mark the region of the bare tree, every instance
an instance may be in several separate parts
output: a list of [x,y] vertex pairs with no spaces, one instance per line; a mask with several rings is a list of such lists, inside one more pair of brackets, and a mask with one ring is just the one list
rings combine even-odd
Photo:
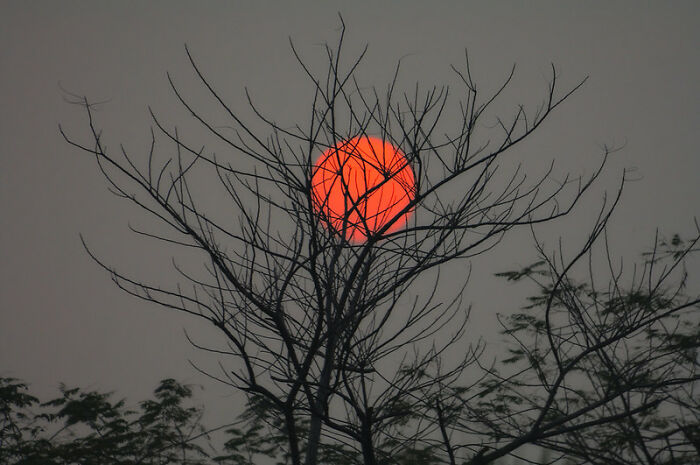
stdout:
[[[453,68],[461,83],[458,121],[444,116],[451,97],[446,86],[403,93],[396,90],[400,67],[385,92],[363,87],[356,76],[366,50],[347,62],[343,56],[344,25],[336,48],[326,47],[327,69],[316,74],[292,45],[292,50],[314,88],[307,121],[290,129],[264,114],[247,98],[259,121],[249,124],[225,100],[187,49],[194,73],[227,120],[207,118],[168,74],[174,95],[195,120],[227,152],[223,155],[186,139],[153,112],[152,141],[145,157],[108,149],[88,98],[74,99],[85,108],[90,131],[87,143],[61,132],[69,143],[93,156],[113,192],[164,223],[170,232],[133,230],[138,234],[200,252],[206,271],[198,274],[175,265],[187,285],[163,286],[139,281],[111,267],[87,249],[121,289],[142,299],[207,320],[224,334],[229,350],[209,349],[235,358],[235,369],[224,369],[218,378],[247,394],[249,422],[266,425],[284,438],[279,457],[295,465],[322,463],[488,463],[531,443],[593,461],[583,452],[597,428],[633,428],[637,417],[669,400],[666,393],[688,388],[697,378],[695,361],[666,365],[675,352],[658,355],[653,345],[621,356],[629,336],[662,326],[666,318],[698,305],[696,300],[655,303],[666,275],[650,285],[638,304],[602,311],[602,297],[608,306],[626,297],[615,279],[605,295],[592,286],[579,288],[570,280],[570,267],[584,257],[601,234],[623,188],[604,206],[585,247],[570,263],[544,255],[544,262],[508,278],[547,276],[553,283],[542,283],[544,317],[510,315],[503,327],[520,345],[514,356],[525,361],[522,370],[505,376],[483,361],[483,344],[468,344],[463,337],[469,314],[462,289],[445,301],[437,290],[441,265],[488,252],[513,228],[530,227],[567,215],[602,172],[609,150],[605,150],[592,176],[553,180],[551,168],[534,181],[516,167],[509,171],[500,161],[538,128],[585,80],[561,92],[554,67],[542,104],[531,110],[519,105],[508,118],[497,118],[497,132],[485,130],[482,121],[514,77],[514,68],[494,94],[482,95],[472,77],[467,56],[463,69]],[[348,142],[374,137],[387,141],[406,155],[403,166],[378,166],[383,178],[353,194],[340,156]],[[316,160],[324,152],[336,157],[345,200],[343,215],[331,219],[312,182]],[[400,209],[375,211],[371,220],[365,208],[373,193],[396,180],[408,166],[416,184],[405,186]],[[238,224],[230,224],[231,211],[213,211],[200,204],[194,171],[207,170],[238,213]],[[671,370],[692,365],[692,372],[663,380],[643,375],[651,362]],[[581,394],[569,386],[570,378],[582,374],[592,383]],[[464,384],[466,368],[482,373],[470,384]],[[653,258],[642,281],[652,283]],[[697,415],[697,406],[685,406],[687,398],[673,398]],[[253,128],[262,123],[268,129],[265,136]],[[670,441],[686,429],[657,439]],[[428,291],[411,292],[417,282]],[[517,338],[525,330],[533,340]],[[359,230],[363,237],[358,241],[351,236]],[[672,329],[664,340],[671,345]]]

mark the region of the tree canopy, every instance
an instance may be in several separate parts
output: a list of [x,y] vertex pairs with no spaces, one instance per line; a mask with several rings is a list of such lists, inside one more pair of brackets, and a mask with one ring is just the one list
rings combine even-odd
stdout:
[[[145,283],[109,265],[88,247],[89,253],[126,293],[202,319],[219,328],[228,348],[205,348],[232,361],[220,374],[211,374],[247,395],[243,426],[231,429],[232,461],[267,455],[292,465],[415,463],[485,464],[516,453],[525,445],[536,445],[579,463],[689,463],[697,456],[698,296],[689,289],[684,265],[697,247],[698,227],[689,240],[657,238],[636,269],[625,275],[607,246],[606,228],[623,192],[625,174],[613,194],[605,197],[583,245],[572,251],[549,249],[538,239],[537,229],[569,214],[597,181],[612,150],[606,147],[590,176],[555,175],[553,163],[539,178],[525,175],[519,166],[504,163],[586,80],[561,88],[554,65],[541,103],[532,109],[518,104],[508,116],[494,116],[491,109],[514,78],[515,67],[495,92],[485,94],[473,79],[467,55],[463,66],[453,68],[461,86],[456,92],[445,86],[398,90],[399,67],[385,91],[362,85],[357,74],[365,52],[348,59],[343,53],[344,27],[336,47],[326,46],[326,68],[318,73],[292,48],[312,87],[307,121],[284,126],[249,102],[257,122],[247,122],[228,104],[187,48],[194,75],[225,117],[206,116],[169,74],[168,80],[176,99],[219,149],[189,139],[151,110],[154,125],[145,155],[137,158],[123,147],[113,150],[95,121],[93,102],[74,96],[88,118],[86,142],[61,131],[69,143],[92,156],[113,193],[160,221],[163,229],[135,233],[201,254],[202,269],[188,270],[174,264],[184,283]],[[537,261],[526,268],[500,273],[507,282],[532,282],[536,293],[527,305],[499,315],[504,335],[513,341],[504,360],[486,360],[483,341],[466,341],[470,309],[464,293],[471,270],[465,271],[464,285],[447,298],[437,292],[442,267],[488,253],[516,229],[531,230]],[[363,140],[374,137],[400,150],[415,179],[409,195],[370,216],[383,218],[371,224],[365,209],[379,189],[402,181],[406,168],[373,167],[383,178],[355,190],[341,141]],[[320,200],[312,182],[315,161],[323,152],[336,158],[343,207],[330,213],[322,208],[337,191],[327,189]],[[212,209],[198,199],[213,188],[228,199],[231,210]],[[449,104],[459,107],[457,120],[445,116]],[[193,173],[208,172],[204,186]],[[358,227],[366,240],[352,240]]]

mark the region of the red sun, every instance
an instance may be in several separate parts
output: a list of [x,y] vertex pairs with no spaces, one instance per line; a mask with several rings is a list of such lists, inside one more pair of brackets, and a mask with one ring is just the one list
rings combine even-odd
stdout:
[[312,197],[314,209],[331,229],[354,242],[363,242],[370,236],[396,218],[386,232],[394,232],[405,226],[412,212],[404,210],[415,197],[415,180],[413,171],[402,152],[391,144],[375,137],[360,136],[339,143],[325,151],[315,164],[312,177]]

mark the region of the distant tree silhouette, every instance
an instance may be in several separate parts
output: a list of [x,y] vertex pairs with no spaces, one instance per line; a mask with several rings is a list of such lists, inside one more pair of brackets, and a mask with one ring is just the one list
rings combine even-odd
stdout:
[[[207,118],[168,74],[173,94],[224,153],[188,140],[151,111],[154,127],[147,155],[137,158],[122,147],[111,151],[95,121],[93,104],[86,98],[73,99],[85,108],[90,132],[86,143],[60,130],[69,143],[93,156],[113,192],[160,221],[169,229],[134,232],[201,253],[204,270],[185,270],[175,265],[186,284],[163,285],[138,281],[88,252],[126,293],[207,320],[225,336],[229,349],[208,348],[235,361],[217,377],[248,395],[247,428],[233,429],[231,447],[245,444],[254,454],[269,454],[294,465],[418,463],[483,464],[517,453],[522,446],[535,444],[581,463],[690,463],[697,446],[697,296],[689,295],[682,265],[698,240],[658,242],[627,283],[608,252],[610,279],[602,278],[591,264],[589,276],[575,274],[593,261],[625,182],[603,204],[585,244],[569,259],[562,249],[554,254],[534,239],[540,259],[528,268],[501,274],[511,282],[532,280],[539,292],[526,307],[499,315],[504,334],[514,341],[507,359],[492,363],[485,361],[483,342],[468,344],[463,336],[470,315],[462,286],[445,301],[438,289],[441,266],[490,252],[514,228],[531,228],[569,214],[603,171],[610,150],[606,148],[591,176],[555,179],[552,166],[536,180],[502,164],[584,81],[560,92],[555,67],[541,106],[530,110],[519,104],[507,119],[488,113],[514,77],[514,68],[496,91],[484,96],[473,80],[467,56],[464,68],[453,68],[462,85],[458,119],[446,117],[450,94],[444,86],[402,93],[397,90],[399,69],[384,93],[361,85],[356,74],[367,48],[354,59],[344,61],[344,24],[337,47],[327,47],[326,71],[317,74],[292,45],[293,52],[313,87],[307,120],[290,128],[265,115],[248,99],[257,121],[248,123],[227,102],[187,49],[194,73],[226,118]],[[401,150],[416,182],[402,209],[370,228],[362,210],[374,192],[397,178],[403,170],[378,167],[385,177],[352,194],[347,173],[340,169],[345,195],[345,219],[325,218],[313,193],[314,161],[343,141],[375,136]],[[209,208],[198,197],[217,189],[229,199],[229,208]],[[349,229],[364,227],[366,240],[349,240]],[[391,228],[409,212],[413,212],[404,228]],[[161,160],[163,140],[169,150]],[[471,271],[465,266],[465,287]]]
[[7,465],[101,465],[132,464],[155,465],[166,464],[201,465],[213,463],[205,460],[211,455],[202,440],[207,436],[200,422],[202,414],[201,408],[186,405],[192,394],[191,389],[171,379],[164,379],[154,391],[154,398],[140,403],[138,410],[127,408],[124,401],[111,401],[111,394],[61,386],[61,396],[43,403],[29,393],[27,384],[12,378],[0,378],[0,463]]

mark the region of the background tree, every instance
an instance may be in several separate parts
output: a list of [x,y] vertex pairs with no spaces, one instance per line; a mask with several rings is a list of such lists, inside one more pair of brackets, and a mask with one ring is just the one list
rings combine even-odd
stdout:
[[[499,273],[509,281],[531,280],[540,290],[520,312],[498,316],[505,334],[511,338],[509,356],[501,360],[499,368],[483,367],[487,375],[481,383],[482,391],[438,391],[432,396],[460,411],[451,423],[454,431],[464,431],[480,438],[479,447],[488,444],[480,463],[486,463],[527,441],[558,453],[576,463],[619,464],[629,463],[668,464],[696,463],[700,450],[697,435],[699,430],[697,397],[699,332],[698,317],[698,296],[688,293],[687,256],[697,251],[698,235],[686,242],[676,235],[668,242],[657,237],[641,264],[624,273],[623,261],[614,261],[605,236],[601,253],[595,253],[594,246],[605,230],[600,228],[572,258],[565,259],[562,251],[550,256],[537,241],[540,260],[521,270]],[[596,257],[605,259],[603,267],[597,266]],[[472,449],[476,443],[464,443]]]
[[[541,302],[544,315],[517,314],[504,321],[505,331],[514,338],[528,330],[535,346],[524,345],[509,362],[528,361],[519,373],[505,377],[482,360],[483,346],[463,339],[469,312],[463,304],[464,287],[445,302],[437,296],[441,266],[488,252],[513,228],[530,227],[567,215],[602,172],[609,150],[591,176],[555,181],[553,166],[535,181],[502,162],[584,82],[560,92],[554,67],[543,103],[532,111],[518,104],[509,119],[490,115],[491,107],[513,79],[513,71],[495,93],[483,97],[471,76],[468,57],[462,70],[454,68],[463,85],[457,118],[447,117],[450,92],[445,87],[401,93],[397,89],[399,70],[385,92],[362,86],[355,75],[364,53],[352,60],[342,61],[344,28],[336,49],[326,47],[328,66],[324,74],[317,73],[293,50],[313,89],[308,122],[290,128],[261,113],[249,97],[250,107],[268,131],[264,136],[229,107],[187,50],[195,75],[226,116],[225,122],[205,117],[168,75],[173,92],[195,121],[211,135],[218,150],[194,144],[151,112],[155,126],[148,154],[139,161],[122,148],[110,151],[94,119],[93,102],[73,96],[87,110],[91,141],[82,143],[62,132],[69,143],[93,155],[115,195],[130,201],[169,227],[170,232],[134,230],[139,234],[200,252],[205,262],[201,271],[174,266],[188,284],[168,287],[142,282],[114,269],[89,252],[124,290],[143,299],[208,320],[227,337],[228,350],[208,349],[237,359],[235,370],[223,369],[221,379],[248,394],[250,412],[247,444],[261,422],[286,439],[278,454],[293,464],[316,464],[325,456],[365,464],[417,461],[487,463],[532,443],[575,455],[593,428],[628,422],[660,405],[663,400],[637,393],[689,389],[696,380],[694,361],[682,365],[690,373],[652,382],[645,377],[624,378],[613,387],[598,382],[627,372],[630,353],[621,358],[617,353],[631,337],[698,305],[694,297],[653,300],[666,294],[659,277],[645,274],[648,289],[633,306],[623,306],[626,294],[615,287],[606,294],[573,284],[570,271],[601,236],[623,187],[604,205],[587,242],[572,262],[552,258],[508,277],[512,280],[547,272],[553,281]],[[404,166],[378,167],[384,176],[356,195],[345,185],[345,212],[339,223],[324,215],[312,186],[314,162],[322,152],[340,153],[339,143],[372,136],[388,142],[402,151],[416,179],[403,209],[388,216],[384,210],[372,214],[386,217],[376,229],[361,213],[372,193],[397,179]],[[208,208],[197,197],[218,187],[195,175],[208,169],[239,214]],[[616,311],[628,312],[620,322],[611,316],[581,316],[564,325],[560,320],[617,302]],[[592,376],[590,389],[569,403],[571,374]],[[670,344],[671,338],[649,333],[673,355],[679,350],[694,351],[698,341]],[[649,350],[636,353],[634,363],[641,367],[660,360]],[[398,231],[391,227],[412,211],[411,221]],[[156,147],[164,140],[170,148],[161,162]],[[416,292],[416,283],[433,282],[431,290]],[[350,232],[360,228],[365,241],[352,240]],[[477,368],[481,374],[469,384],[463,384]],[[496,132],[487,130],[489,119],[496,119]]]
[[27,385],[12,378],[0,378],[0,409],[2,413],[0,436],[0,462],[9,465],[97,465],[166,464],[199,465],[213,462],[204,460],[212,455],[206,441],[206,432],[201,424],[202,408],[187,405],[192,395],[192,389],[171,379],[164,379],[154,391],[154,398],[140,403],[137,411],[127,408],[124,400],[112,401],[110,394],[61,386],[61,396],[43,403],[29,393]]

